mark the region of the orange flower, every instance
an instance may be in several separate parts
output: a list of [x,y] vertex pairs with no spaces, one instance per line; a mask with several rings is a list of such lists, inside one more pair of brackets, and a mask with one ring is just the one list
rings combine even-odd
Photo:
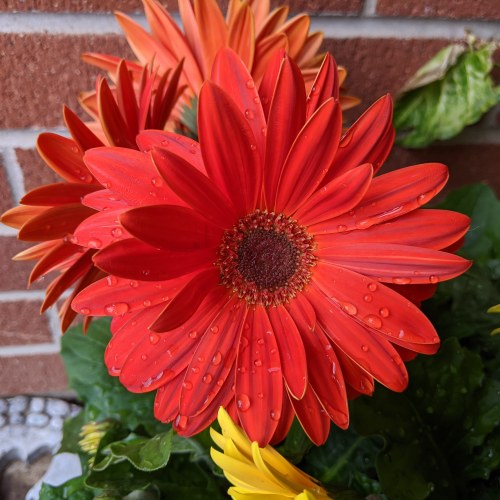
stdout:
[[[94,266],[92,257],[103,244],[96,238],[85,247],[79,244],[73,233],[79,224],[96,213],[94,209],[81,203],[82,198],[92,193],[100,199],[103,187],[87,168],[83,160],[84,152],[95,147],[110,145],[136,149],[135,136],[145,128],[163,128],[179,95],[178,81],[181,70],[180,64],[171,75],[167,70],[153,93],[153,85],[157,77],[146,68],[142,71],[141,84],[137,94],[133,89],[132,78],[123,61],[117,67],[117,88],[112,92],[105,79],[98,79],[95,99],[87,99],[87,108],[96,121],[86,126],[69,108],[64,107],[64,118],[66,126],[71,135],[71,139],[52,133],[42,133],[38,138],[36,147],[47,166],[62,178],[62,182],[36,188],[25,195],[20,201],[20,205],[4,213],[0,221],[19,230],[18,239],[40,243],[16,255],[15,260],[37,260],[29,278],[29,285],[51,271],[58,271],[59,275],[47,287],[46,296],[41,308],[42,312],[55,303],[64,292],[74,286],[74,290],[66,300],[60,310],[61,327],[64,332],[77,315],[69,306],[78,292],[105,274]],[[107,221],[112,240],[119,240],[126,233],[120,228],[116,229],[109,211],[99,215],[101,222]],[[108,203],[111,209],[113,203],[111,199]]]
[[[207,81],[200,92],[198,122],[200,143],[169,132],[147,131],[138,137],[142,152],[116,148],[96,148],[85,155],[87,166],[121,203],[119,221],[130,237],[100,249],[93,261],[112,276],[91,285],[74,299],[73,308],[84,314],[112,316],[112,337],[104,356],[109,369],[131,392],[157,391],[154,414],[184,435],[193,435],[212,423],[221,405],[259,446],[280,441],[287,433],[295,414],[313,442],[320,444],[326,440],[331,420],[344,429],[349,423],[347,399],[360,393],[372,394],[375,380],[395,391],[403,391],[409,381],[404,362],[411,353],[433,354],[440,341],[430,321],[406,296],[463,273],[471,263],[445,250],[467,232],[469,218],[453,212],[420,208],[444,187],[448,177],[446,166],[430,162],[375,177],[393,143],[392,104],[388,95],[375,103],[343,136],[335,64],[327,55],[308,98],[299,68],[288,58],[277,57],[269,66],[259,93],[246,67],[234,52],[224,48],[216,58],[212,80]],[[86,220],[77,230],[78,237],[108,237],[108,226],[88,225]]]
[[[179,0],[179,10],[184,30],[184,34],[166,9],[156,0],[143,0],[146,16],[151,30],[151,34],[125,14],[117,12],[116,16],[139,63],[128,62],[131,69],[136,72],[144,65],[153,61],[160,73],[184,60],[183,83],[188,84],[190,91],[189,96],[198,95],[203,82],[209,78],[215,54],[222,48],[229,47],[237,53],[249,69],[256,85],[260,85],[265,70],[275,53],[284,49],[301,70],[307,86],[311,86],[325,54],[318,53],[323,40],[323,34],[319,32],[309,33],[310,19],[306,14],[302,14],[287,20],[289,9],[285,5],[270,12],[270,0],[230,0],[225,19],[216,0],[193,0]],[[114,74],[119,58],[107,55],[92,53],[83,56],[84,60]],[[360,100],[347,95],[341,95],[342,108],[346,109],[356,105]],[[341,85],[346,77],[345,69],[338,68]]]

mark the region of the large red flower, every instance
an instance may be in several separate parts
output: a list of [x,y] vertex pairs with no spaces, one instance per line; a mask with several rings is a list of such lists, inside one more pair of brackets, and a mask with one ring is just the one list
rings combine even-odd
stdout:
[[[385,97],[375,103],[343,137],[337,75],[333,60],[328,56],[307,99],[303,79],[296,65],[287,58],[276,59],[264,77],[259,95],[247,69],[235,54],[226,49],[216,59],[211,80],[202,86],[199,104],[199,144],[174,134],[150,131],[138,137],[143,153],[115,148],[101,148],[86,152],[86,165],[121,207],[120,224],[133,237],[108,245],[94,256],[96,265],[114,277],[94,283],[76,297],[72,306],[83,314],[112,315],[112,337],[105,356],[110,373],[118,376],[127,389],[137,392],[157,390],[155,414],[161,421],[172,421],[181,435],[192,435],[212,423],[221,404],[240,422],[250,438],[263,445],[285,437],[295,413],[310,438],[319,445],[327,438],[331,419],[342,428],[348,427],[348,397],[372,393],[375,380],[395,391],[404,391],[409,378],[403,361],[414,353],[433,354],[440,344],[435,329],[414,303],[422,299],[436,283],[464,273],[470,262],[443,250],[458,242],[468,228],[468,218],[453,212],[420,208],[439,192],[449,178],[445,165],[423,163],[373,178],[393,144],[390,97]],[[108,230],[83,224],[76,233],[105,239]]]
[[[143,69],[140,86],[134,91],[132,77],[122,60],[115,76],[116,88],[111,90],[106,80],[99,78],[96,85],[97,89],[91,101],[87,100],[87,108],[96,121],[85,124],[68,108],[64,107],[64,119],[71,138],[52,133],[42,133],[37,139],[37,150],[49,168],[61,177],[61,182],[39,187],[26,194],[20,201],[20,205],[4,213],[0,218],[3,223],[19,230],[18,239],[31,242],[42,242],[14,256],[16,260],[37,260],[29,278],[29,285],[46,274],[56,271],[59,275],[48,285],[45,299],[41,307],[42,312],[52,305],[69,289],[74,288],[59,310],[62,331],[66,330],[78,314],[69,306],[78,292],[105,274],[93,265],[92,256],[102,243],[96,238],[81,245],[73,233],[79,224],[97,212],[91,207],[82,205],[81,199],[91,193],[98,198],[103,187],[87,168],[83,160],[83,154],[88,149],[108,145],[137,149],[135,138],[139,132],[148,128],[163,128],[167,122],[179,95],[178,83],[182,65],[164,74],[156,88],[152,88],[158,78],[147,67]],[[127,236],[123,230],[110,227],[112,240]],[[106,219],[98,214],[103,224]]]

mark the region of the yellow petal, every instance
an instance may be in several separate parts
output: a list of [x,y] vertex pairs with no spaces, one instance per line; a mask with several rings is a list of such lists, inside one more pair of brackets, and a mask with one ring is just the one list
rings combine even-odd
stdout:
[[493,306],[488,309],[487,312],[490,313],[500,313],[500,304]]

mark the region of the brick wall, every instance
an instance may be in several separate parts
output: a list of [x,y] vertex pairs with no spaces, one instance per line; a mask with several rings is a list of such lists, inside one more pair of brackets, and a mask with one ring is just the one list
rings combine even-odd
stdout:
[[[85,51],[96,51],[126,56],[130,54],[111,13],[116,8],[141,16],[140,0],[0,0],[0,80],[2,84],[0,99],[0,212],[12,206],[26,190],[42,183],[54,182],[54,175],[45,167],[33,149],[37,134],[43,130],[62,130],[61,109],[63,102],[76,109],[76,93],[92,86],[96,71],[79,61],[80,54]],[[348,85],[350,92],[363,98],[363,104],[348,116],[350,120],[377,97],[387,92],[394,92],[434,53],[452,40],[462,38],[464,28],[471,29],[478,37],[489,38],[500,33],[500,6],[498,0],[346,0],[290,0],[293,12],[307,10],[312,16],[313,28],[323,30],[326,35],[325,47],[349,70]],[[0,227],[0,381],[0,394],[57,392],[66,390],[66,380],[58,352],[59,329],[55,310],[41,317],[37,312],[42,296],[43,282],[27,291],[25,285],[31,265],[11,262],[10,257],[27,246],[16,240],[14,231]],[[388,161],[387,169],[432,160],[447,163],[451,170],[451,185],[456,186],[476,181],[487,181],[500,192],[500,117],[498,110],[489,113],[481,122],[448,144],[442,144],[418,151],[407,151],[396,148]],[[173,11],[176,7],[176,0],[163,0]]]

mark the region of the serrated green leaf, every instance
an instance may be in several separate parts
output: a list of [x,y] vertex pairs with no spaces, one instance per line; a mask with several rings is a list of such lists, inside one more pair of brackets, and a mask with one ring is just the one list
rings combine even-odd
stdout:
[[86,487],[84,483],[84,477],[76,477],[78,478],[73,478],[59,486],[51,486],[45,483],[42,484],[39,496],[39,500],[92,500],[94,497],[94,492]]
[[[496,44],[485,44],[478,47],[470,46],[458,57],[454,64],[448,64],[447,70],[441,78],[407,92],[396,101],[394,111],[394,124],[398,133],[398,140],[401,145],[411,148],[422,148],[437,140],[449,139],[457,135],[466,126],[477,122],[484,113],[499,102],[499,91],[494,86],[490,73],[492,69],[492,55],[496,47]],[[420,70],[424,76],[429,73],[429,68],[433,68],[435,73],[437,68],[443,64],[444,56],[453,52],[453,48],[448,47],[439,53]],[[409,82],[411,87],[416,85]]]
[[70,387],[75,390],[81,400],[89,405],[89,417],[94,420],[103,420],[111,418],[121,422],[124,427],[134,430],[143,425],[153,435],[169,427],[158,422],[153,416],[154,393],[135,394],[127,391],[120,383],[118,378],[109,376],[104,361],[104,351],[111,336],[109,330],[109,321],[105,319],[93,321],[86,336],[80,327],[72,328],[63,336],[61,344],[61,352],[68,376]]
[[169,431],[155,436],[149,439],[132,434],[123,440],[109,444],[108,449],[113,456],[118,459],[126,459],[136,468],[144,472],[154,471],[166,466],[170,457],[172,446],[172,439],[173,431],[171,428]]

